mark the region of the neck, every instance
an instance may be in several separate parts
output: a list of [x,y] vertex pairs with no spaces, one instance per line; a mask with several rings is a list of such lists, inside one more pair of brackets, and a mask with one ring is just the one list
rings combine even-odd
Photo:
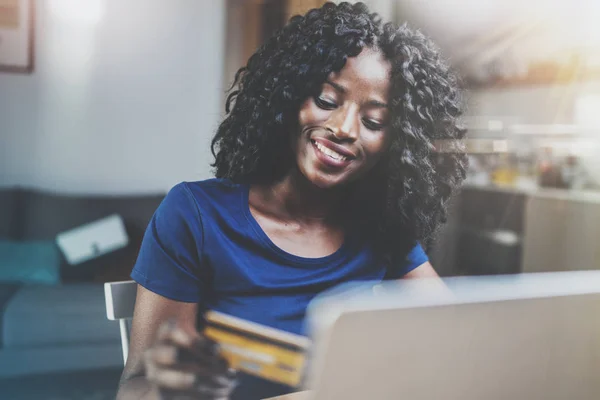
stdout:
[[342,192],[338,189],[323,189],[314,185],[304,177],[300,171],[295,169],[281,180],[271,185],[267,186],[261,188],[263,204],[268,205],[271,211],[277,214],[280,218],[287,219],[304,220],[307,222],[319,220],[334,219],[337,215],[338,207],[342,198]]

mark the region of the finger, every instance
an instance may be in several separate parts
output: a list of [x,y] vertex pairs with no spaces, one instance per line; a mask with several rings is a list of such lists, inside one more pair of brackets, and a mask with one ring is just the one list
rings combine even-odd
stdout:
[[221,371],[217,371],[213,368],[211,368],[195,363],[181,363],[169,364],[149,363],[148,370],[165,369],[175,370],[183,372],[190,373],[199,378],[210,378],[214,380],[214,385],[221,386],[227,385],[236,378]]
[[229,365],[228,361],[220,354],[219,346],[214,342],[204,337],[200,336],[193,339],[193,343],[189,346],[185,346],[176,336],[171,343],[178,347],[177,360],[182,363],[197,363],[216,372],[221,373],[227,372]]
[[196,332],[192,334],[178,326],[176,320],[170,319],[164,323],[160,326],[157,332],[157,341],[162,342],[169,341],[184,347],[188,347],[192,346],[194,342],[195,336],[199,336]]
[[195,386],[195,390],[200,394],[206,397],[215,398],[221,398],[226,397],[232,392],[238,382],[234,380],[222,377],[218,378],[213,376],[211,377],[198,377]]
[[[170,365],[178,365],[189,364],[203,366],[206,368],[212,367],[214,364],[219,365],[222,363],[219,356],[200,355],[193,354],[189,349],[178,347],[175,345],[164,343],[155,346],[147,351],[148,361],[167,366]],[[219,360],[216,361],[212,359],[214,357],[219,357]],[[224,369],[223,372],[227,372]]]
[[189,332],[179,327],[175,321],[169,320],[160,327],[158,331],[157,338],[158,342],[169,342],[174,344],[177,346],[189,349],[194,354],[198,356],[213,356],[218,354],[218,347],[215,342],[201,335],[197,332]]
[[178,348],[172,345],[162,344],[149,349],[145,354],[145,364],[147,369],[158,368],[170,368],[192,373],[198,376],[214,376],[216,385],[224,385],[235,379],[235,370],[228,367],[226,361],[220,359],[214,362],[206,357],[199,359],[192,356],[184,349]]
[[149,381],[157,385],[158,387],[176,390],[189,391],[194,389],[197,381],[197,377],[194,373],[181,370],[162,368],[155,367],[149,369],[147,372],[147,377]]
[[201,375],[217,375],[219,374],[227,376],[229,375],[233,376],[235,375],[228,371],[229,367],[228,362],[221,355],[201,355],[195,354],[187,349],[166,343],[156,345],[145,353],[146,359],[146,364],[155,364],[158,366],[167,366],[176,367],[179,369],[186,369]]
[[161,343],[146,351],[147,361],[162,366],[174,366],[183,369],[186,364],[190,364],[190,368],[194,366],[202,367],[206,370],[211,365],[211,361],[208,356],[199,357],[190,352],[190,350],[166,342]]
[[170,333],[176,326],[177,325],[176,320],[172,319],[169,319],[160,325],[157,331],[156,338],[157,341],[161,341],[165,340],[169,337]]
[[178,398],[181,396],[188,396],[193,393],[198,395],[202,398],[227,398],[236,386],[237,382],[229,376],[200,376],[184,371],[172,369],[168,369],[154,368],[151,374],[148,375],[148,380],[154,384],[165,393],[165,398]]
[[148,361],[161,365],[165,366],[170,365],[174,365],[178,363],[178,354],[179,352],[176,346],[165,344],[159,344],[148,350],[146,354]]
[[225,373],[217,375],[212,375],[213,385],[221,387],[234,387],[237,383],[237,375],[234,369],[229,368]]

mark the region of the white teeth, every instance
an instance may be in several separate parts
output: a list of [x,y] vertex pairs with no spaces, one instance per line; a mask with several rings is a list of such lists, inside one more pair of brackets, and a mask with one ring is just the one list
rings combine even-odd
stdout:
[[324,146],[317,142],[315,142],[316,147],[322,152],[330,157],[334,159],[344,161],[348,158]]

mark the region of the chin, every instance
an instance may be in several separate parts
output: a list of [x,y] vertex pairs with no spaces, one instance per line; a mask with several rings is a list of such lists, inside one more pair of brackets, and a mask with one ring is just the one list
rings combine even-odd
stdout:
[[321,189],[334,189],[334,188],[342,186],[343,185],[338,182],[329,180],[321,179],[317,179],[313,180],[310,180],[312,184],[316,186]]
[[331,189],[344,187],[353,181],[357,171],[352,167],[339,170],[328,170],[327,166],[322,165],[318,160],[313,157],[302,158],[300,156],[297,160],[298,171],[313,185],[322,189]]
[[315,186],[322,189],[331,189],[338,188],[342,187],[346,185],[352,180],[348,177],[324,173],[319,171],[314,171],[306,172],[301,169],[302,173],[309,182]]

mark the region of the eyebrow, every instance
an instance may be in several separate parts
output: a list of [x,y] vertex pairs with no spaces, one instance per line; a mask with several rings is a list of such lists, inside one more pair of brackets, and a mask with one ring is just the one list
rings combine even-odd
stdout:
[[338,91],[344,94],[347,92],[347,89],[344,87],[340,85],[329,80],[324,81]]
[[[343,94],[347,93],[347,89],[344,87],[340,85],[329,80],[326,80],[325,83],[331,86],[337,91]],[[387,104],[377,100],[370,100],[365,104],[372,106],[383,108],[388,108]]]
[[388,108],[388,105],[382,102],[375,100],[370,100],[366,103],[369,105],[381,108]]

